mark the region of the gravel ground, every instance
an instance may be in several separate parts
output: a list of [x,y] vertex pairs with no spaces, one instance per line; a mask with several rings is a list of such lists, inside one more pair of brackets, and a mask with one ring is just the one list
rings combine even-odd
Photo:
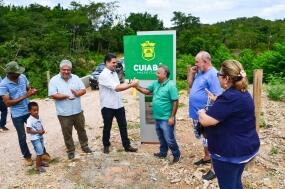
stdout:
[[[39,103],[40,109],[40,114],[47,132],[44,136],[46,148],[51,155],[52,159],[46,173],[38,174],[35,172],[34,167],[25,167],[21,156],[16,133],[11,121],[9,119],[7,126],[10,130],[8,132],[0,133],[0,141],[1,145],[0,152],[0,188],[59,188],[74,189],[97,188],[156,188],[218,188],[216,180],[208,182],[201,180],[202,174],[208,171],[209,166],[201,167],[194,166],[193,162],[199,159],[202,155],[201,144],[194,138],[190,122],[187,117],[188,106],[187,95],[186,91],[181,93],[180,104],[177,119],[177,138],[182,154],[181,160],[178,164],[170,165],[171,155],[164,160],[154,158],[152,154],[158,150],[158,145],[140,144],[139,113],[139,104],[138,97],[131,96],[131,90],[123,92],[125,109],[129,126],[129,136],[133,145],[139,148],[138,153],[125,153],[121,144],[119,131],[115,123],[113,126],[111,141],[112,144],[111,153],[108,155],[102,153],[101,135],[102,135],[102,120],[100,110],[98,91],[92,91],[88,90],[87,94],[82,98],[82,102],[86,121],[87,132],[90,146],[95,152],[90,155],[82,154],[75,131],[73,135],[77,147],[76,152],[76,158],[72,161],[67,159],[62,135],[59,123],[56,116],[55,109],[53,101],[48,99],[42,100],[35,100]],[[263,93],[262,102],[262,114],[263,126],[260,130],[261,144],[260,154],[246,169],[243,180],[245,187],[249,189],[272,188],[280,189],[285,187],[284,181],[285,179],[285,152],[284,142],[285,136],[285,102],[270,102]],[[29,142],[29,146],[34,158],[35,156],[31,143]]]

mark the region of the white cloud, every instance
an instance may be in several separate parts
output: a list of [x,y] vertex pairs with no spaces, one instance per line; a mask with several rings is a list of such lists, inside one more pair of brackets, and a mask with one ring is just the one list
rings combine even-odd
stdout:
[[171,4],[170,4],[169,0],[146,0],[145,5],[146,3],[146,7],[148,7],[150,9],[156,9],[158,10],[163,9],[170,8]]
[[[202,23],[215,23],[219,21],[224,21],[229,19],[233,19],[239,17],[245,17],[258,16],[262,18],[271,19],[283,19],[285,10],[285,0],[117,0],[119,3],[118,13],[123,15],[127,17],[130,12],[138,12],[142,13],[147,12],[153,15],[157,14],[159,19],[163,20],[165,26],[171,26],[171,20],[174,11],[179,11],[185,13],[186,15],[191,13],[194,16],[199,17]],[[59,3],[66,8],[70,8],[70,2],[73,0],[3,0],[6,5],[10,4],[17,5],[26,5],[37,2],[39,4],[46,6],[54,7]],[[94,2],[94,0],[75,0],[77,2],[84,4],[88,4],[92,1]],[[96,0],[95,2],[112,2],[116,0]]]
[[261,11],[261,15],[267,17],[273,17],[275,15],[279,15],[277,14],[284,13],[285,11],[285,4],[277,4],[279,5],[274,5],[270,7],[265,8],[262,10]]
[[[208,11],[213,12],[232,9],[236,4],[237,6],[238,1],[232,0],[221,0],[217,1],[213,0],[194,0],[190,1],[184,0],[184,5],[182,6],[176,7],[178,8],[191,11],[192,12],[199,12],[203,13]],[[173,2],[175,2],[174,0]],[[176,5],[178,5],[177,3]]]

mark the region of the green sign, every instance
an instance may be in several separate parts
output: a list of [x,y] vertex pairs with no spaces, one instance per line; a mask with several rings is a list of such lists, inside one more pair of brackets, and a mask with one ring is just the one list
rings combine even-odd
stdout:
[[170,79],[173,79],[173,35],[139,35],[137,36],[124,36],[124,54],[126,79],[132,79],[134,78],[142,80],[157,80],[156,73],[159,65],[162,64],[167,65],[171,72]]

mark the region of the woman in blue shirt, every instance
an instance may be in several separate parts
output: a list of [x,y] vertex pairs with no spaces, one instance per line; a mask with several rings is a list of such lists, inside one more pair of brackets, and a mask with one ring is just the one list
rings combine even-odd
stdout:
[[242,66],[238,61],[232,60],[228,60],[222,63],[220,71],[217,75],[224,91],[221,95],[217,97],[213,105],[207,112],[204,110],[199,110],[199,121],[206,129],[208,140],[208,147],[211,154],[214,169],[221,189],[243,189],[241,178],[242,173],[246,163],[250,161],[257,153],[260,145],[259,138],[255,126],[255,116],[253,99],[247,90],[247,81],[246,74]]

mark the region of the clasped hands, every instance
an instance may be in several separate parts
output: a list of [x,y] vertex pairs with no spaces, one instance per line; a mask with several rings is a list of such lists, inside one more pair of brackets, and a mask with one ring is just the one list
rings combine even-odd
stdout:
[[131,87],[137,88],[139,85],[139,80],[137,79],[135,79],[133,80],[129,83]]

